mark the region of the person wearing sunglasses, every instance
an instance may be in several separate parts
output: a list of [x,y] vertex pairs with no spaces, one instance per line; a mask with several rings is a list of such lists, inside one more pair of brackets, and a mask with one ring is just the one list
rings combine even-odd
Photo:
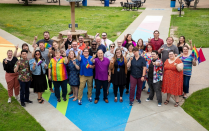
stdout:
[[[42,98],[42,94],[47,88],[47,83],[45,73],[46,73],[47,65],[45,62],[45,59],[42,57],[41,52],[40,50],[36,50],[34,54],[34,58],[29,61],[30,69],[32,72],[32,77],[31,88],[33,88],[35,93],[39,94],[38,95],[38,99],[37,99],[40,104],[43,104],[44,102],[44,100]],[[40,44],[39,45],[40,47]]]
[[[109,49],[106,53],[105,51],[104,57],[108,58],[110,60],[113,58],[115,53],[114,54],[115,47],[115,43],[111,43],[113,44],[110,44],[110,51]],[[110,82],[108,82],[107,93],[108,96],[109,92]]]
[[[102,34],[101,44],[103,44],[106,48],[106,50],[109,50],[110,48],[110,44],[113,43],[111,40],[107,39],[107,34],[108,33],[104,32]],[[98,34],[97,32],[96,37],[99,36],[99,32]]]

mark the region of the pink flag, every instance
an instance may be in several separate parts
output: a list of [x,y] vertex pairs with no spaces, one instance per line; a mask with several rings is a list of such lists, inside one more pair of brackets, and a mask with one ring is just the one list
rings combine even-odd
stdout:
[[198,53],[199,55],[198,62],[200,63],[206,61],[205,57],[201,48],[200,48]]

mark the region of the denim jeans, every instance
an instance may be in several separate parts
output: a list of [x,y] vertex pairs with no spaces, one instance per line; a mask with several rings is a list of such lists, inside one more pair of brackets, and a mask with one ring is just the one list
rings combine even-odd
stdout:
[[25,82],[21,82],[23,81],[19,80],[20,88],[20,99],[21,103],[28,102],[29,100],[29,93],[30,95],[29,89],[31,82],[32,81]]
[[107,92],[108,80],[103,81],[101,80],[96,80],[98,79],[95,80],[96,84],[96,96],[95,100],[99,100],[99,98],[101,86],[103,86],[103,98],[104,100],[107,99]]
[[183,75],[183,92],[185,93],[189,93],[189,83],[191,76],[189,76]]

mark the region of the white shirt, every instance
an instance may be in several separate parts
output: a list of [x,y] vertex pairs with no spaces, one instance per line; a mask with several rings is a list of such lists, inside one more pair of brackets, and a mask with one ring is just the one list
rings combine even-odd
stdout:
[[[127,49],[127,48],[121,46],[121,47],[123,50],[122,49],[122,54],[125,55],[125,52],[129,51]],[[115,47],[114,51],[115,53],[115,50],[119,47]]]
[[105,46],[107,50],[108,49],[109,51],[109,45],[113,43],[111,40],[107,39],[103,40],[105,39],[101,39],[101,44],[105,45],[105,43],[106,41],[106,46]]

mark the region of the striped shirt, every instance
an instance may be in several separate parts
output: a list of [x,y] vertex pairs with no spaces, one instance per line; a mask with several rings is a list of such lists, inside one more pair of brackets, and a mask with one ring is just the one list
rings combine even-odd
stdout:
[[191,76],[192,70],[192,62],[194,58],[191,54],[190,56],[186,57],[180,57],[180,58],[182,61],[184,65],[183,72],[183,74],[187,76]]
[[65,58],[61,57],[60,58],[57,62],[55,57],[49,61],[51,62],[49,63],[48,68],[51,69],[52,81],[63,81],[67,79],[68,79],[68,77],[66,69],[64,62],[65,62]]

